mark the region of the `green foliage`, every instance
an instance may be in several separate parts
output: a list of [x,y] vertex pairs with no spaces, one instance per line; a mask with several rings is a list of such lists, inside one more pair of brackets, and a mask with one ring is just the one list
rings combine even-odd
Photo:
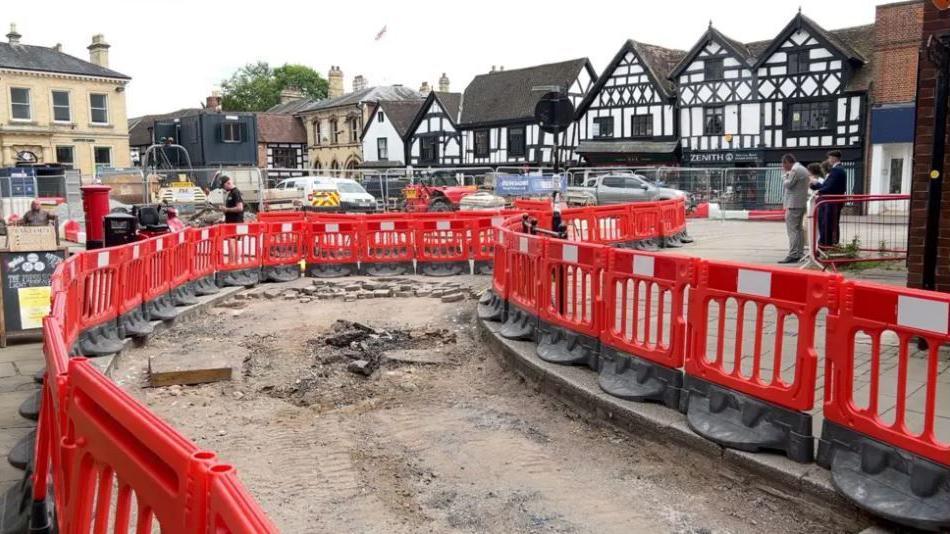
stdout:
[[288,64],[272,69],[266,62],[249,63],[237,70],[229,79],[222,82],[223,95],[222,108],[226,111],[265,111],[280,102],[280,92],[287,88],[298,88],[307,98],[320,99],[327,97],[328,82],[317,72],[308,66]]

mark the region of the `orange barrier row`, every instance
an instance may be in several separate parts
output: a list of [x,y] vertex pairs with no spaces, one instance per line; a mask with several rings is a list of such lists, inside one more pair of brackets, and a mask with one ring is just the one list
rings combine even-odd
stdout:
[[[523,234],[519,218],[509,218],[497,232],[492,290],[478,302],[481,319],[504,322],[498,332],[506,338],[535,341],[537,357],[553,363],[585,365],[599,373],[599,386],[608,393],[627,400],[658,402],[684,413],[691,430],[723,446],[748,451],[777,451],[798,462],[813,462],[831,470],[836,488],[862,508],[904,524],[927,529],[950,528],[950,494],[945,486],[950,477],[950,443],[947,439],[946,412],[938,410],[946,383],[940,383],[941,351],[950,346],[950,295],[845,280],[839,275],[605,247],[597,243],[607,235],[670,235],[686,222],[662,202],[658,207],[633,206],[567,214],[571,241]],[[820,439],[813,435],[812,418],[819,386],[824,386],[823,423]],[[927,347],[922,362],[911,355],[914,342]],[[825,366],[824,384],[819,383],[819,364]],[[914,378],[911,368],[925,369]]]

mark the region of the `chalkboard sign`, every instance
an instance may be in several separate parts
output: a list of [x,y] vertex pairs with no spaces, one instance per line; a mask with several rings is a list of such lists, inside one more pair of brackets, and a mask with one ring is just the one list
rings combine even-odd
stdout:
[[43,317],[49,314],[51,277],[56,268],[64,259],[64,251],[48,251],[46,252],[0,252],[0,282],[2,282],[2,316],[3,320],[2,329],[4,333],[41,328]]

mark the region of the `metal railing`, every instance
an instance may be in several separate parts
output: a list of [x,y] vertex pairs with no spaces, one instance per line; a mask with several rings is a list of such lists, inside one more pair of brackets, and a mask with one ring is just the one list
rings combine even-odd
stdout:
[[815,263],[826,269],[837,270],[849,265],[862,264],[866,267],[882,263],[906,262],[908,254],[908,239],[910,195],[831,195],[814,197],[810,217],[810,254]]

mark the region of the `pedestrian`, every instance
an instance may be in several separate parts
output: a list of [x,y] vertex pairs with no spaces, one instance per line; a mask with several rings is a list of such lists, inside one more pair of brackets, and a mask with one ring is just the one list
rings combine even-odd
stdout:
[[789,248],[788,255],[777,263],[784,264],[791,264],[800,262],[804,256],[805,237],[803,223],[807,202],[809,186],[809,171],[791,154],[785,154],[782,158],[782,167],[785,172],[783,178],[784,193],[783,200],[783,205],[785,212],[786,229],[789,242]]
[[47,226],[56,220],[56,216],[43,209],[39,199],[34,199],[31,203],[31,208],[17,222],[18,225],[29,226]]
[[166,222],[168,227],[171,232],[179,232],[185,230],[186,226],[182,220],[178,216],[177,209],[173,207],[168,207],[166,210]]
[[225,223],[240,223],[244,222],[244,204],[242,195],[240,191],[236,186],[232,178],[228,175],[220,175],[221,187],[226,191],[225,204],[221,210],[225,215]]
[[841,162],[841,151],[834,150],[829,152],[827,162],[830,167],[824,180],[811,182],[810,188],[817,191],[819,199],[818,211],[819,229],[819,246],[827,248],[833,247],[840,242],[839,222],[842,203],[835,201],[820,202],[822,199],[834,195],[845,195],[847,188],[847,176]]

